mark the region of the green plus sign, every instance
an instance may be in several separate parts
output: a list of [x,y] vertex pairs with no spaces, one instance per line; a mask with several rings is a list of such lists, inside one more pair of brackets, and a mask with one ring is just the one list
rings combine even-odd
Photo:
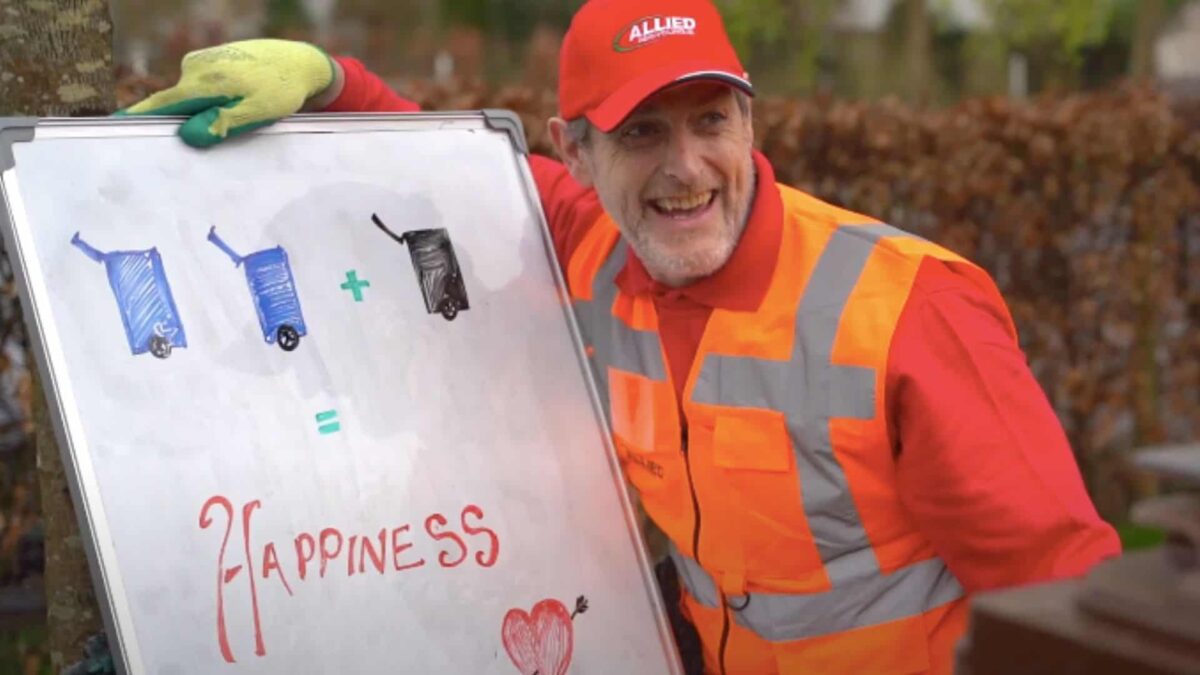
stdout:
[[363,298],[361,289],[370,286],[369,281],[363,280],[360,281],[357,277],[357,273],[354,269],[346,273],[347,281],[339,286],[340,288],[352,292],[355,302],[361,302]]

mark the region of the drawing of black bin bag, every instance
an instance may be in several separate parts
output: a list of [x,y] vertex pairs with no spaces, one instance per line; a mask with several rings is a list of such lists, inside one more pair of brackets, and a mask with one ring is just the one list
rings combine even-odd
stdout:
[[245,275],[257,313],[264,340],[268,344],[277,343],[281,349],[289,352],[297,348],[301,337],[307,334],[306,327],[286,251],[280,246],[242,256],[233,251],[215,232],[215,227],[211,227],[207,239],[230,257],[236,267],[245,265]]
[[161,359],[168,358],[173,347],[187,347],[186,336],[165,273],[161,257],[156,248],[138,251],[117,251],[102,253],[83,241],[77,231],[70,242],[93,260],[104,265],[123,323],[129,347],[135,356],[147,352]]
[[469,309],[468,296],[451,240],[446,228],[411,230],[398,236],[385,226],[376,214],[372,214],[372,221],[394,240],[402,244],[407,244],[428,313],[441,313],[446,320],[453,320],[460,311]]

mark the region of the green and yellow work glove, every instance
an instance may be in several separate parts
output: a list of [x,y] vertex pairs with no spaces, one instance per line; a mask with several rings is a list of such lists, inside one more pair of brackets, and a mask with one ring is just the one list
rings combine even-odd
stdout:
[[208,147],[226,138],[268,125],[300,110],[308,99],[322,92],[333,82],[335,70],[332,60],[320,49],[307,43],[273,39],[257,39],[229,43],[188,53],[182,60],[180,80],[174,86],[154,94],[122,111],[117,115],[190,115],[178,132],[185,142],[193,147]]

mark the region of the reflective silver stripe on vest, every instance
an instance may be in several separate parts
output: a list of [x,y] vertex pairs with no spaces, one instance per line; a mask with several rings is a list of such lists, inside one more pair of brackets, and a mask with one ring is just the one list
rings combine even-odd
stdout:
[[[921,614],[959,598],[964,594],[961,585],[940,559],[933,558],[903,568],[891,574],[869,574],[858,578],[846,579],[829,591],[811,594],[787,594],[753,593],[746,597],[730,599],[730,606],[745,606],[742,610],[733,612],[736,622],[768,641],[781,642],[821,636],[884,623]],[[671,554],[685,588],[701,604],[713,608],[720,606],[716,587],[712,579],[696,561],[680,553],[672,546]]]
[[830,417],[872,419],[875,414],[875,369],[833,364],[831,356],[838,326],[848,300],[879,238],[913,236],[887,225],[842,226],[832,236],[811,274],[796,314],[793,354],[787,362],[708,354],[691,397],[695,402],[725,406],[773,409],[784,413],[794,449],[805,513],[819,553],[834,586],[880,571],[850,492],[847,478],[831,447]]
[[607,369],[611,366],[619,370],[640,374],[652,380],[665,381],[667,376],[657,332],[634,330],[612,315],[612,310],[618,291],[615,280],[627,261],[628,247],[623,239],[618,239],[614,249],[595,276],[592,289],[592,301],[574,302],[574,309],[586,342],[595,349],[590,361],[606,417],[611,422]]

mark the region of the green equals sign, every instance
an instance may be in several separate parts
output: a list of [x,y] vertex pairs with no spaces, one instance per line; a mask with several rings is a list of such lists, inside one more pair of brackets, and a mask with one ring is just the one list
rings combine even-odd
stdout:
[[334,409],[317,413],[315,417],[319,425],[318,430],[322,435],[332,434],[340,430],[340,423],[336,421],[337,413]]

